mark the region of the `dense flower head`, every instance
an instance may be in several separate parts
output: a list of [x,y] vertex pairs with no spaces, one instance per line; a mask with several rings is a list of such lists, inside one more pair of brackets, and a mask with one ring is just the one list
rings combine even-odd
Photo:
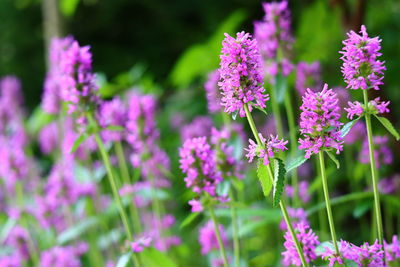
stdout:
[[355,262],[360,266],[377,267],[384,267],[385,265],[383,260],[384,252],[381,245],[376,240],[374,244],[370,245],[366,242],[360,246],[355,246],[357,245],[347,243],[342,241],[341,248],[341,255],[345,258],[351,260]]
[[102,138],[106,141],[121,141],[123,136],[124,132],[119,130],[107,129],[107,127],[111,126],[115,126],[124,127],[127,119],[127,111],[125,105],[119,97],[116,97],[111,100],[102,102],[99,108],[98,113],[98,119],[99,123],[102,128],[101,134]]
[[[219,250],[219,246],[213,223],[212,221],[208,221],[204,226],[199,229],[199,242],[201,246],[201,253],[204,255],[209,253],[210,251],[215,250]],[[218,227],[221,237],[224,246],[226,246],[228,242],[227,236],[224,229],[223,225],[219,224]]]
[[19,267],[23,266],[22,263],[22,258],[16,253],[14,253],[10,255],[1,255],[0,258],[0,266],[5,267]]
[[262,68],[261,56],[257,46],[257,41],[252,38],[250,34],[243,32],[238,32],[235,39],[226,33],[222,44],[221,59],[219,72],[221,81],[217,84],[220,86],[222,96],[221,105],[225,107],[225,112],[230,113],[238,112],[241,117],[245,116],[244,104],[249,104],[250,112],[253,104],[260,108],[266,108],[265,102],[268,100],[268,95],[264,94]]
[[77,41],[73,41],[71,45],[65,50],[61,52],[60,60],[59,64],[61,93],[61,97],[68,105],[69,113],[78,112],[84,112],[91,109],[96,104],[100,101],[97,95],[96,95],[98,88],[95,82],[95,77],[92,71],[92,57],[89,46],[80,46]]
[[309,63],[303,62],[299,62],[297,66],[296,78],[295,87],[301,97],[302,96],[306,93],[307,88],[309,88],[314,91],[318,90],[319,87],[320,89],[321,83],[320,64],[317,60],[316,62]]
[[385,255],[388,262],[396,261],[396,260],[400,258],[400,242],[398,239],[397,235],[393,235],[392,239],[392,243],[388,244],[385,240],[384,244],[385,252],[386,253]]
[[[388,165],[392,163],[393,161],[393,153],[388,144],[389,140],[390,139],[386,136],[373,136],[373,142],[375,147],[374,152],[374,160],[375,158],[376,167],[379,168],[382,164],[384,165]],[[368,141],[365,137],[359,157],[360,162],[364,164],[368,164],[370,163],[369,152],[369,148]]]
[[207,100],[208,106],[208,111],[211,113],[216,113],[221,111],[222,109],[221,102],[221,98],[222,96],[219,88],[218,83],[220,79],[220,75],[218,70],[213,70],[215,71],[210,72],[207,77],[207,81],[205,82],[204,86],[206,93]]
[[46,76],[44,84],[44,88],[41,105],[44,111],[51,114],[56,114],[60,112],[62,99],[61,98],[61,87],[62,89],[61,81],[60,62],[62,57],[62,53],[68,49],[72,44],[75,40],[70,36],[62,38],[53,38],[50,45],[49,54],[49,70]]
[[269,139],[264,138],[261,133],[259,133],[259,137],[261,141],[264,145],[261,147],[255,142],[251,139],[249,139],[249,147],[244,151],[247,151],[246,157],[248,158],[249,162],[252,162],[255,157],[262,159],[263,159],[263,163],[264,165],[268,165],[270,161],[270,158],[272,158],[276,155],[274,154],[281,151],[287,150],[286,146],[288,142],[283,139],[279,139],[277,135],[276,136],[270,135]]
[[[312,230],[308,224],[300,223],[295,226],[296,235],[302,247],[305,259],[308,263],[313,260],[315,260],[317,256],[316,257],[315,249],[319,242],[318,238]],[[296,248],[295,244],[289,231],[287,231],[284,236],[285,240],[284,244],[286,251],[282,252],[283,258],[283,265],[286,266],[294,265],[297,266],[301,266],[301,261]]]
[[382,54],[379,52],[381,48],[379,37],[369,37],[365,26],[363,24],[361,27],[360,35],[353,31],[348,32],[347,34],[349,38],[343,41],[344,46],[342,51],[339,52],[344,55],[340,58],[344,61],[341,69],[344,76],[344,79],[347,84],[347,88],[354,89],[361,89],[365,90],[371,88],[379,91],[379,86],[383,84],[382,80],[384,76],[383,71],[386,70],[384,63],[378,59]]
[[21,147],[11,145],[5,138],[0,138],[0,176],[9,190],[13,189],[16,182],[18,181],[27,180],[30,167],[32,167],[31,161],[27,156],[25,152]]
[[197,116],[189,123],[182,127],[180,134],[181,135],[181,139],[182,141],[196,137],[207,136],[207,137],[211,135],[211,130],[213,127],[213,123],[212,119],[208,116]]
[[5,242],[8,246],[9,245],[15,249],[20,258],[26,259],[29,258],[29,249],[27,245],[28,243],[29,235],[28,231],[24,228],[18,225],[16,225],[11,229]]
[[77,245],[71,246],[56,246],[42,252],[40,258],[40,267],[51,267],[55,266],[64,267],[80,267],[81,265],[80,256],[86,252],[88,248],[85,242]]
[[191,139],[187,139],[179,150],[180,160],[180,167],[186,175],[184,179],[187,187],[192,189],[192,191],[198,194],[205,192],[212,196],[216,196],[216,187],[222,180],[222,174],[217,170],[216,159],[216,154],[207,141],[206,137],[199,137]]
[[381,114],[390,112],[388,106],[390,103],[390,101],[381,101],[379,97],[372,100],[370,100],[368,104],[366,106],[357,101],[353,102],[348,102],[349,107],[344,109],[348,112],[347,116],[349,119],[353,119],[354,115],[359,117],[366,113],[371,114]]
[[313,92],[309,88],[302,98],[303,102],[301,107],[300,124],[300,132],[304,137],[299,139],[300,149],[305,149],[306,153],[305,157],[309,158],[312,154],[316,154],[325,149],[336,149],[337,155],[343,148],[342,143],[343,143],[340,131],[341,124],[339,120],[340,116],[340,109],[338,105],[338,100],[336,95],[325,83],[323,90],[320,92]]

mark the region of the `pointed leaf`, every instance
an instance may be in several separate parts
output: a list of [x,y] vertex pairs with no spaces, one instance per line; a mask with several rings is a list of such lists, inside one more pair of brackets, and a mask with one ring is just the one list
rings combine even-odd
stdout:
[[397,141],[400,139],[400,135],[397,130],[396,130],[392,124],[388,119],[384,117],[380,117],[376,115],[374,115],[388,131],[395,137]]
[[270,193],[272,188],[272,177],[269,177],[268,173],[267,168],[268,167],[263,164],[263,159],[259,159],[258,162],[257,175],[260,181],[264,195],[265,196],[267,197]]
[[331,160],[336,164],[337,169],[341,168],[340,167],[340,163],[338,159],[337,160],[334,154],[331,153],[333,152],[327,151],[326,152]]
[[180,230],[181,229],[187,226],[193,222],[201,213],[199,212],[192,212],[191,214],[186,217],[183,221],[180,226]]
[[286,168],[287,168],[286,171],[289,172],[296,168],[300,167],[303,164],[307,161],[307,157],[306,159],[304,153],[302,153],[302,154],[291,160],[287,163]]
[[285,166],[282,160],[278,158],[274,158],[274,177],[273,198],[273,206],[277,206],[281,200],[281,196],[283,192],[286,172]]
[[259,110],[265,114],[266,115],[268,115],[267,111],[265,109],[261,108],[257,105],[253,104],[255,103],[250,102],[252,107],[253,107]]
[[341,132],[341,137],[343,138],[349,133],[351,129],[354,125],[360,118],[360,117],[347,123],[342,127]]
[[70,153],[74,153],[79,147],[88,137],[89,136],[85,134],[81,134],[74,142],[74,143],[71,149]]
[[3,244],[6,239],[7,239],[8,235],[12,228],[16,225],[17,222],[18,221],[11,217],[9,217],[7,221],[2,228],[0,232],[0,244]]
[[232,119],[235,120],[236,120],[237,116],[239,112],[239,110],[237,110],[233,113],[232,114]]
[[116,267],[123,267],[128,266],[129,260],[132,254],[132,252],[128,252],[124,254],[119,258],[119,259],[117,263]]

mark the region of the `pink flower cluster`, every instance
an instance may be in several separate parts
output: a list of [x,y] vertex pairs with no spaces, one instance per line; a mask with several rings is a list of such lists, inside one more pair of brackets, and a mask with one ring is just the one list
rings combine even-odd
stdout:
[[360,35],[353,31],[348,32],[348,39],[343,41],[344,46],[342,51],[339,52],[343,55],[341,58],[343,62],[341,69],[344,76],[344,79],[347,84],[347,88],[354,89],[361,89],[365,90],[371,88],[379,91],[379,86],[383,84],[382,80],[384,76],[383,72],[386,68],[383,62],[377,59],[383,54],[379,52],[381,48],[379,37],[369,37],[365,27],[363,24],[361,27]]
[[364,113],[377,114],[381,114],[390,112],[388,106],[390,103],[390,101],[381,101],[379,97],[372,100],[370,100],[367,106],[367,108],[366,106],[357,101],[353,102],[348,102],[349,107],[344,109],[348,112],[347,116],[349,119],[353,119],[354,115],[359,117],[363,115]]
[[226,33],[222,44],[221,59],[219,72],[221,81],[218,83],[222,94],[221,103],[225,108],[225,112],[232,113],[238,111],[241,117],[245,116],[244,104],[249,104],[250,112],[253,104],[260,108],[266,108],[265,102],[268,100],[268,95],[264,94],[262,68],[261,56],[258,49],[256,40],[251,38],[250,34],[243,32],[238,32],[235,39]]
[[[204,226],[200,228],[199,233],[199,242],[201,246],[201,253],[204,255],[209,253],[210,251],[215,250],[219,250],[219,247],[216,234],[215,233],[214,225],[212,221],[208,221]],[[222,241],[225,247],[228,243],[228,240],[223,225],[219,224],[218,226]]]
[[[284,1],[279,2],[263,3],[263,7],[265,12],[265,15],[262,21],[256,21],[254,24],[254,34],[256,39],[262,56],[264,60],[264,70],[267,75],[274,76],[280,71],[286,76],[292,71],[293,67],[292,63],[285,57],[288,51],[292,49],[293,37],[290,30],[291,20],[290,11],[288,7],[288,1]],[[278,61],[278,51],[280,50],[284,56],[284,58]]]
[[248,158],[249,162],[252,162],[255,156],[256,157],[262,159],[263,159],[263,164],[267,166],[270,162],[270,158],[273,158],[276,152],[287,150],[286,144],[289,142],[283,139],[279,139],[277,135],[276,136],[270,135],[269,139],[264,138],[261,133],[259,133],[259,137],[261,141],[264,145],[264,148],[259,146],[258,144],[251,139],[249,139],[249,146],[246,150],[247,152],[246,157]]
[[314,92],[309,89],[308,88],[306,93],[302,98],[303,102],[300,108],[302,111],[300,117],[300,132],[304,137],[299,139],[300,149],[305,149],[306,153],[305,157],[309,158],[312,154],[316,154],[325,149],[336,149],[337,155],[343,148],[343,142],[340,131],[341,124],[339,121],[340,116],[337,95],[330,89],[328,89],[328,85],[326,84],[321,92]]
[[40,266],[43,267],[63,266],[66,267],[81,267],[81,262],[79,258],[83,254],[89,249],[86,243],[80,243],[72,246],[56,246],[42,252],[40,258]]

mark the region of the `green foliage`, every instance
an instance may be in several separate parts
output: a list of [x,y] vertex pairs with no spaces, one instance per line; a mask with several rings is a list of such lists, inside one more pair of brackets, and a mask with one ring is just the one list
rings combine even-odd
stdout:
[[304,152],[300,152],[302,153],[298,156],[292,159],[289,159],[288,163],[286,165],[286,169],[287,173],[299,167],[307,161],[307,157],[306,159],[305,156]]
[[79,147],[79,146],[90,136],[84,133],[82,133],[82,134],[78,136],[74,142],[72,147],[70,153],[74,153]]
[[344,138],[349,133],[351,129],[360,118],[360,117],[356,119],[346,123],[342,128],[341,131],[341,137]]
[[170,79],[173,85],[182,88],[186,87],[194,80],[202,76],[206,73],[218,67],[220,49],[221,51],[221,43],[224,37],[224,33],[233,34],[236,29],[245,17],[245,12],[242,10],[237,10],[228,17],[210,38],[206,43],[195,45],[186,50],[176,63],[171,72]]
[[51,122],[55,119],[54,115],[49,114],[43,111],[43,110],[40,106],[36,108],[35,109],[32,114],[29,118],[27,122],[26,127],[29,133],[35,136],[42,128]]
[[129,261],[132,255],[132,251],[128,252],[122,255],[118,260],[116,267],[123,267],[128,266]]
[[337,169],[341,168],[340,167],[340,163],[339,161],[331,151],[326,151],[326,152],[329,157],[335,164]]
[[400,139],[400,136],[398,132],[394,127],[390,121],[387,118],[374,115],[379,121],[389,132],[390,133],[395,137],[397,141]]
[[177,267],[178,265],[167,255],[153,248],[146,248],[141,254],[141,259],[143,260],[144,266],[149,267],[159,267],[161,262],[163,267]]
[[275,94],[277,97],[278,104],[279,103],[283,103],[287,89],[288,89],[288,84],[287,77],[285,76],[283,76],[283,74],[279,72],[277,76],[276,77],[276,84],[273,89],[274,91],[275,89]]
[[94,217],[89,217],[79,222],[67,229],[62,232],[57,238],[57,243],[61,245],[65,244],[78,238],[79,238],[90,229],[99,223],[99,219]]
[[282,160],[278,158],[274,158],[273,160],[274,164],[274,176],[273,197],[273,204],[274,206],[278,206],[280,202],[282,194],[284,189],[286,172],[285,166]]
[[191,213],[184,219],[180,225],[181,230],[183,228],[184,228],[192,223],[200,214],[199,212],[193,212]]
[[80,0],[60,0],[60,3],[59,7],[61,12],[64,16],[69,17],[73,16],[76,10]]
[[258,177],[261,184],[262,190],[265,197],[266,195],[266,197],[270,194],[272,187],[272,177],[269,177],[268,171],[267,169],[268,167],[263,163],[263,159],[258,159],[257,176]]

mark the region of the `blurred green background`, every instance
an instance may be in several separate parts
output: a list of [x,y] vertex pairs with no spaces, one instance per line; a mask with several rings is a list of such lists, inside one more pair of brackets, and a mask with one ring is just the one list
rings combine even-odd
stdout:
[[[260,1],[242,0],[215,1],[211,0],[177,0],[171,1],[157,0],[0,0],[0,76],[11,74],[18,75],[22,80],[28,110],[32,110],[40,101],[43,82],[46,70],[44,28],[55,26],[45,22],[46,5],[52,2],[58,5],[58,20],[60,24],[58,31],[60,35],[72,34],[83,45],[92,46],[95,72],[103,73],[102,78],[112,82],[104,88],[119,90],[122,86],[134,84],[136,75],[142,76],[141,82],[160,91],[163,96],[169,95],[177,89],[184,89],[197,84],[196,88],[200,87],[204,74],[218,66],[218,58],[223,32],[227,31],[232,33],[238,30],[252,31],[253,21],[261,19],[263,15]],[[320,60],[323,66],[323,79],[332,86],[344,85],[340,70],[339,51],[346,32],[350,29],[358,30],[361,23],[366,24],[370,35],[379,35],[383,40],[383,58],[386,62],[385,85],[380,93],[384,98],[392,101],[392,107],[400,103],[400,75],[398,75],[400,50],[400,0],[299,0],[289,1],[293,19],[293,29],[296,39],[293,59],[309,61]],[[104,94],[112,94],[110,90]]]

